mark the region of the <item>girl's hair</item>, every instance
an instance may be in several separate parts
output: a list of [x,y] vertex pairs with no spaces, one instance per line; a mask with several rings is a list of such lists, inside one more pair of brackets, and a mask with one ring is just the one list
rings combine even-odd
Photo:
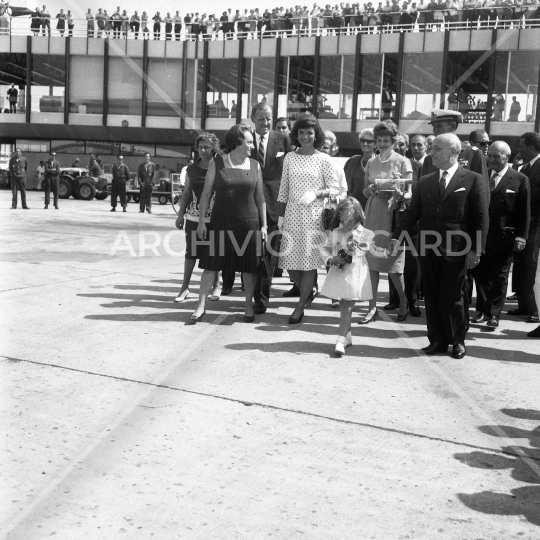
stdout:
[[293,126],[289,136],[292,145],[298,147],[302,147],[298,139],[298,134],[299,130],[304,129],[313,128],[315,132],[314,148],[319,149],[324,145],[324,133],[318,122],[317,118],[310,113],[303,113],[298,117]]
[[338,228],[340,224],[353,220],[356,224],[364,222],[364,212],[361,205],[357,199],[353,197],[348,197],[340,202],[337,206],[330,224],[330,231]]

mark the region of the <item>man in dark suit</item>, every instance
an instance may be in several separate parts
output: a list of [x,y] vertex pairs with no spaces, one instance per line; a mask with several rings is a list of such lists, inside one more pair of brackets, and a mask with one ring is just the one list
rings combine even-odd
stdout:
[[268,305],[273,271],[277,263],[280,241],[280,236],[278,232],[278,218],[284,215],[285,205],[277,201],[281,180],[283,163],[285,154],[292,150],[289,138],[285,135],[272,130],[273,120],[273,114],[272,109],[267,102],[262,102],[253,106],[251,113],[251,120],[255,125],[254,147],[251,157],[259,162],[263,176],[263,186],[266,204],[268,232],[271,249],[267,249],[265,255],[268,262],[269,269],[268,273],[259,272],[254,294],[254,314],[260,314],[265,313]]
[[[535,247],[533,253],[533,259],[537,264],[536,275],[534,289],[535,296],[537,305],[540,305],[540,264],[538,263],[540,248],[540,221],[539,221],[536,233],[536,242]],[[538,327],[527,334],[528,337],[540,337],[540,325]]]
[[529,178],[531,195],[530,202],[530,225],[525,248],[514,256],[513,281],[513,290],[517,293],[518,309],[507,311],[511,315],[523,315],[528,316],[528,322],[538,322],[538,307],[535,300],[533,289],[537,264],[533,258],[540,214],[540,134],[533,132],[527,132],[520,137],[519,153],[524,162],[519,171]]
[[510,168],[508,160],[512,151],[506,142],[497,141],[490,146],[486,162],[491,172],[490,181],[489,229],[486,244],[486,248],[479,265],[473,271],[477,286],[477,315],[470,320],[475,323],[487,322],[487,326],[494,328],[499,327],[499,318],[505,302],[509,274],[513,251],[519,253],[525,248],[530,218],[530,193],[528,177]]
[[141,163],[138,168],[138,175],[140,183],[140,213],[144,213],[146,207],[148,213],[151,213],[151,201],[153,188],[153,184],[155,180],[157,169],[156,165],[151,160],[151,155],[147,152],[145,155],[145,162]]
[[484,180],[480,175],[462,168],[458,161],[461,150],[461,143],[455,134],[444,134],[435,138],[432,149],[432,160],[438,171],[421,178],[412,196],[411,202],[395,230],[387,249],[389,253],[396,253],[400,243],[400,237],[404,231],[410,232],[415,224],[419,222],[419,253],[425,293],[427,328],[430,344],[422,350],[430,355],[448,351],[448,344],[453,346],[452,356],[458,360],[466,355],[465,336],[469,328],[468,311],[468,300],[465,289],[467,270],[476,267],[484,249],[488,227],[488,202]]
[[45,193],[45,204],[44,209],[48,209],[50,202],[50,194],[52,189],[54,200],[54,205],[55,209],[59,209],[58,202],[59,179],[60,171],[60,165],[56,158],[56,153],[52,152],[49,159],[45,164],[45,175],[43,184]]
[[16,155],[11,158],[9,162],[9,169],[12,191],[12,205],[11,209],[16,209],[18,200],[18,192],[20,189],[21,195],[21,203],[23,209],[29,209],[26,200],[26,177],[28,165],[26,158],[22,154],[22,150],[17,147]]

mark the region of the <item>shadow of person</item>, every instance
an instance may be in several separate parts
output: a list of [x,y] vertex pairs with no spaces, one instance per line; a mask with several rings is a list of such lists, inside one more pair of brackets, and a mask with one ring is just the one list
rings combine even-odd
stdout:
[[[498,493],[490,491],[469,494],[459,493],[458,497],[461,502],[473,510],[492,515],[523,516],[526,520],[535,525],[540,526],[540,454],[536,448],[540,448],[540,426],[530,430],[519,427],[512,426],[494,425],[496,426],[482,426],[478,429],[486,434],[505,439],[528,439],[531,446],[505,446],[500,450],[505,454],[478,451],[454,454],[454,458],[464,464],[471,467],[489,470],[509,470],[512,478],[517,481],[534,485],[521,487],[513,489],[508,493]],[[502,412],[512,417],[536,420],[540,419],[540,411],[528,409],[503,409]]]

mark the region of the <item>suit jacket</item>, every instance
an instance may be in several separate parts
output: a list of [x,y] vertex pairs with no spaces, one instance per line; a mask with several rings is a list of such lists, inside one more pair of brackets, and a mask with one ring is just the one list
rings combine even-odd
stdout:
[[361,167],[363,157],[361,154],[350,158],[346,163],[344,167],[344,171],[346,178],[348,189],[348,195],[356,198],[361,204],[363,209],[365,209],[368,199],[363,193],[365,186],[365,174]]
[[[283,164],[285,154],[293,150],[288,137],[281,133],[274,131],[270,131],[268,135],[268,141],[264,167],[262,168],[263,184],[267,213],[273,222],[277,223],[279,216],[283,216],[285,211],[285,204],[277,201],[281,181]],[[255,161],[258,161],[258,148],[254,147],[251,156]],[[283,153],[278,158],[277,153]]]
[[489,206],[489,228],[486,246],[492,251],[513,251],[515,236],[527,239],[528,235],[530,219],[530,189],[528,177],[514,170],[509,167],[505,175],[499,181],[498,185],[491,194],[491,198]]
[[155,177],[156,171],[156,165],[151,161],[148,173],[145,166],[147,162],[144,162],[139,165],[138,170],[138,176],[141,182],[153,182]]
[[15,156],[10,159],[9,164],[9,170],[12,177],[19,178],[26,178],[26,173],[28,166],[27,159],[23,156],[19,157]]
[[[540,159],[538,159],[526,174],[529,180],[530,186],[530,204],[531,214],[530,212],[531,223],[536,224],[540,217]],[[530,233],[535,233],[535,227],[531,227]],[[521,171],[523,171],[522,167]]]
[[[403,231],[410,232],[418,221],[421,238],[420,245],[420,256],[426,255],[423,246],[427,242],[421,239],[428,232],[436,232],[442,240],[442,244],[438,249],[443,256],[451,262],[460,262],[464,260],[467,250],[467,240],[460,233],[467,235],[471,242],[471,250],[480,253],[484,251],[488,228],[488,202],[484,178],[478,174],[458,167],[442,197],[439,193],[439,171],[422,177],[413,193],[411,202],[391,237],[398,240]],[[433,241],[434,237],[428,235],[428,243]],[[447,233],[451,233],[451,237],[447,241]]]
[[45,162],[45,177],[47,178],[58,177],[60,173],[60,165],[58,161],[56,160],[50,161],[52,160],[49,160]]

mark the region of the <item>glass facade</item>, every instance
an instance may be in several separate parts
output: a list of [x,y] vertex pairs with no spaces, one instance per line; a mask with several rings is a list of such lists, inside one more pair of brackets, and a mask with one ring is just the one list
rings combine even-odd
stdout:
[[411,54],[404,54],[403,63],[403,73],[401,91],[401,119],[424,120],[429,119],[429,110],[433,108],[439,108],[440,102],[441,81],[443,76],[443,53],[415,53]]
[[357,118],[359,121],[366,120],[379,120],[381,117],[381,90],[384,55],[380,54],[367,54],[361,56],[359,73],[358,86]]
[[[27,64],[27,58],[26,54],[14,53],[0,53],[0,108],[2,113],[10,112],[10,110],[16,113],[24,113],[26,109],[25,96],[26,98]],[[17,92],[16,97],[14,93],[11,108],[8,93],[12,83]]]
[[142,92],[143,70],[143,60],[136,58],[129,58],[111,57],[109,60],[109,72],[108,113],[112,115],[142,115]]
[[70,75],[70,92],[69,101],[70,113],[87,114],[103,114],[104,57],[75,55],[71,57]]
[[316,113],[319,119],[350,119],[352,115],[352,102],[354,79],[355,61],[355,57],[351,55],[340,55],[338,56],[323,56],[320,58],[319,81]]
[[236,59],[216,59],[208,61],[208,77],[206,93],[207,105],[206,110],[207,118],[232,118],[234,124],[235,122],[237,107],[237,97],[238,79],[239,61]]
[[65,55],[45,55],[38,54],[33,55],[31,105],[32,112],[53,113],[64,113],[65,97],[66,63]]
[[537,101],[538,97],[539,63],[539,54],[535,51],[511,51],[507,52],[499,51],[496,55],[496,68],[493,95],[492,122],[534,122],[536,118]]
[[[184,97],[184,107],[183,114],[186,120],[186,128],[197,127],[201,126],[199,122],[201,118],[202,108],[202,89],[204,74],[204,62],[197,59],[188,59],[186,69]],[[192,119],[196,122],[191,122]]]
[[464,123],[479,124],[485,124],[489,81],[489,54],[484,52],[468,51],[448,52],[448,67],[446,77],[447,82],[445,106],[452,110],[457,110],[461,112]]
[[274,84],[275,62],[274,58],[250,58],[244,60],[244,64],[242,84],[242,109],[241,118],[246,119],[250,117],[251,109],[255,104],[265,100],[272,105],[274,98]]
[[150,58],[148,62],[147,91],[147,114],[150,116],[164,116],[181,117],[182,80],[182,63],[178,60]]
[[278,111],[278,116],[287,117],[292,123],[302,112],[313,112],[313,92],[315,60],[314,56],[298,56],[296,57],[284,57],[281,64],[279,90]]

